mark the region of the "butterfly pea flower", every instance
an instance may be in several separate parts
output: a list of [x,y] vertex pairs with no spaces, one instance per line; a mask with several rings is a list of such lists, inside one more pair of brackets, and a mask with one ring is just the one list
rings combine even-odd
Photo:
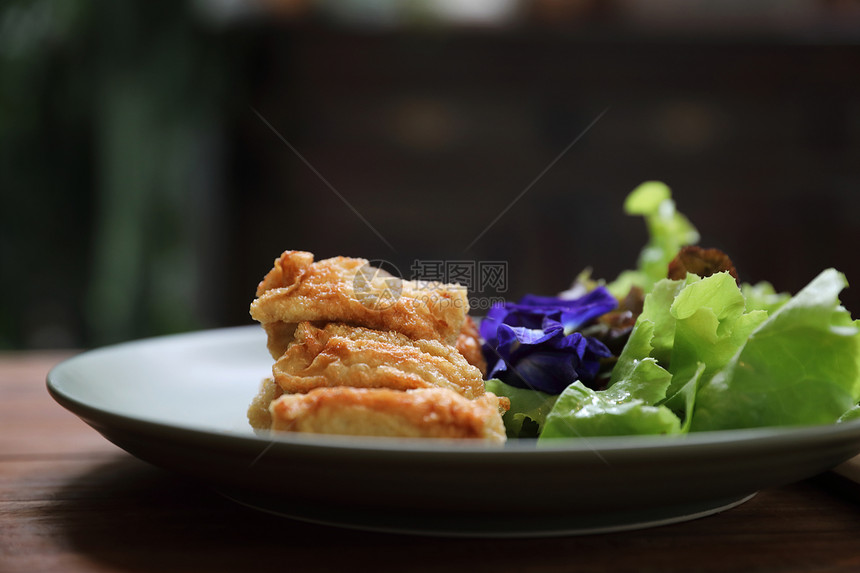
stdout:
[[598,339],[581,334],[578,330],[618,307],[618,302],[604,287],[600,286],[576,299],[527,295],[515,303],[509,302],[493,306],[481,323],[480,331],[484,341],[483,350],[488,366],[488,378],[497,378],[512,386],[543,391],[552,394],[558,394],[577,379],[587,386],[595,381],[601,366],[601,360],[613,356],[608,348]]

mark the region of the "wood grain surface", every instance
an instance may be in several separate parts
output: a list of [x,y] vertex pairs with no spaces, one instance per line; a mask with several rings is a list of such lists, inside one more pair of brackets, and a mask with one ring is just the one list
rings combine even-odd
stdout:
[[121,451],[51,400],[43,384],[48,369],[69,353],[0,354],[0,573],[36,572],[155,571],[161,572],[282,570],[287,571],[564,571],[859,571],[860,562],[860,491],[849,478],[860,459],[812,480],[762,491],[744,505],[717,515],[685,523],[622,533],[522,540],[452,539],[362,532],[303,523],[252,511],[227,500],[200,483],[184,479],[145,463]]

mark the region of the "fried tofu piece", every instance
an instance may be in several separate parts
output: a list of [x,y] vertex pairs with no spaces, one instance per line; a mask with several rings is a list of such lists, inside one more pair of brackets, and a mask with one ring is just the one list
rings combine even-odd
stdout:
[[435,340],[415,340],[396,332],[386,332],[336,323],[329,323],[320,328],[308,322],[301,322],[296,328],[294,340],[273,366],[274,381],[287,393],[303,393],[319,387],[342,386],[404,390],[435,387],[448,388],[468,398],[476,398],[484,393],[483,376],[478,368],[470,364],[454,347]]
[[285,394],[271,403],[272,429],[285,431],[367,436],[479,439],[502,444],[506,438],[501,413],[509,404],[489,392],[477,399],[470,400],[451,390],[443,388],[425,388],[405,391],[386,389],[336,387],[315,389],[305,394]]
[[487,364],[481,348],[479,329],[473,319],[469,316],[467,316],[457,340],[456,345],[456,349],[464,356],[468,363],[478,368],[482,375],[485,376],[487,371]]
[[291,326],[303,321],[340,322],[385,331],[395,331],[414,339],[429,339],[455,344],[465,321],[469,308],[466,289],[460,285],[417,282],[399,279],[371,266],[366,259],[336,257],[315,262],[312,253],[297,251],[285,251],[257,287],[257,297],[251,304],[250,312],[252,317],[263,324],[269,337],[268,348],[274,359],[282,355],[292,338]]

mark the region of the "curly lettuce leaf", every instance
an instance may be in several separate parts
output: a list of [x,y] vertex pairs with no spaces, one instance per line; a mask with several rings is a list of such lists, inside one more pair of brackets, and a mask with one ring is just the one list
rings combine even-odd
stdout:
[[681,432],[681,420],[666,407],[654,405],[664,399],[672,376],[657,364],[656,360],[647,356],[651,349],[650,342],[653,338],[654,324],[646,320],[638,323],[631,335],[625,348],[645,356],[641,359],[619,362],[612,373],[622,379],[604,391],[595,391],[576,381],[564,390],[547,417],[541,435],[541,440],[563,437],[640,434],[672,434]]
[[[744,298],[732,277],[727,273],[717,273],[703,279],[689,274],[685,280],[664,279],[658,282],[646,297],[644,307],[631,336],[631,340],[622,351],[610,382],[610,386],[629,378],[631,365],[640,365],[652,359],[670,381],[658,389],[664,394],[650,403],[655,404],[661,401],[678,412],[689,411],[690,394],[695,394],[695,388],[686,388],[692,379],[700,383],[710,378],[731,359],[755,327],[767,318],[767,312],[758,310],[746,312]],[[640,342],[638,338],[649,335],[649,340]]]
[[792,297],[787,293],[783,293],[777,292],[769,282],[763,281],[754,284],[745,283],[740,286],[746,302],[747,310],[764,310],[771,314],[787,302]]
[[674,378],[668,391],[670,396],[676,393],[703,363],[704,370],[700,377],[700,383],[708,380],[731,360],[757,326],[767,319],[767,312],[760,310],[746,311],[745,300],[734,279],[728,273],[722,272],[688,283],[680,292],[667,310],[675,322],[674,341],[669,369]]
[[681,421],[671,410],[663,406],[652,406],[635,397],[627,384],[622,383],[603,391],[595,391],[586,387],[579,382],[573,382],[559,397],[554,409],[549,413],[538,443],[557,438],[606,436],[640,434],[681,434]]
[[645,218],[649,239],[639,256],[636,270],[625,271],[607,287],[614,296],[623,297],[633,286],[639,286],[647,293],[655,283],[666,276],[668,264],[677,254],[681,247],[694,244],[699,241],[699,233],[686,217],[677,211],[668,186],[661,182],[649,181],[640,185],[629,194],[624,203],[624,211],[630,215],[640,215]]
[[636,399],[640,399],[645,403],[651,405],[663,400],[672,378],[670,373],[661,366],[656,359],[651,356],[653,349],[652,342],[655,338],[655,325],[653,321],[639,319],[636,324],[620,357],[613,370],[609,385],[610,389],[623,389]]
[[491,379],[484,382],[486,390],[500,396],[507,397],[511,403],[510,409],[503,416],[507,437],[512,438],[536,438],[540,433],[548,414],[559,396],[549,394],[536,390],[518,388],[505,383],[498,379]]
[[[610,385],[628,377],[629,365],[650,357],[663,367],[670,365],[675,333],[675,319],[668,311],[672,303],[687,283],[687,281],[663,279],[657,283],[644,300],[643,309],[637,320],[628,342],[622,350],[610,381]],[[689,275],[687,280],[699,280],[693,275]],[[639,332],[642,328],[647,328],[646,332]],[[644,326],[650,322],[650,327]],[[647,340],[642,339],[647,336]]]
[[669,397],[663,405],[669,407],[681,417],[683,421],[681,431],[683,434],[689,432],[692,422],[692,415],[694,410],[698,389],[701,384],[702,377],[707,366],[703,363],[699,363],[698,366],[687,381],[683,381],[678,384],[680,388],[675,394]]
[[833,423],[854,407],[860,397],[860,326],[840,304],[838,295],[847,284],[845,276],[833,269],[827,269],[776,311],[753,332],[733,359],[701,387],[697,395],[691,430],[696,431],[780,425],[821,424]]

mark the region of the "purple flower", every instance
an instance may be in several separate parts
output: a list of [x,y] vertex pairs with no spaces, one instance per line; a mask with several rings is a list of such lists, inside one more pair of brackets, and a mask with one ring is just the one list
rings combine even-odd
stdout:
[[488,378],[498,378],[513,386],[538,390],[552,394],[558,394],[574,381],[579,380],[586,385],[592,382],[598,373],[601,359],[612,355],[602,342],[582,334],[576,330],[602,315],[615,309],[618,305],[617,301],[602,285],[581,297],[572,300],[526,294],[518,303],[507,303],[492,307],[481,323],[480,330],[485,341],[483,349],[488,366]]

